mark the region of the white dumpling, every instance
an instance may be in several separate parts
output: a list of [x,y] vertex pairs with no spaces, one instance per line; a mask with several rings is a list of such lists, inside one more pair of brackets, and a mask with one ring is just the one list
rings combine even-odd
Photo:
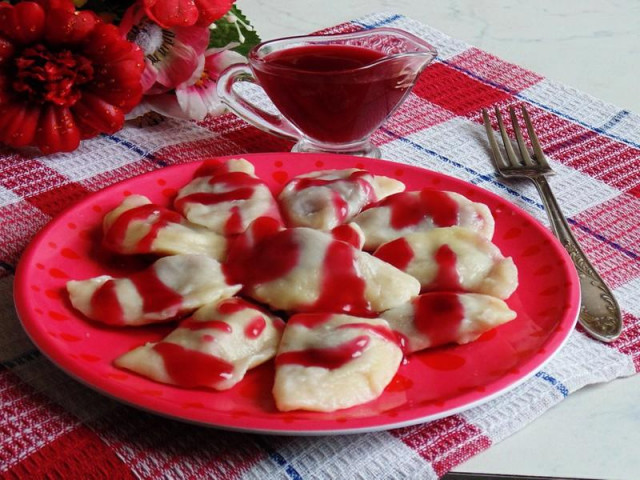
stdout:
[[239,298],[230,298],[215,304],[209,304],[199,309],[190,317],[181,322],[179,326],[160,342],[146,344],[126,353],[115,360],[115,365],[129,370],[156,381],[188,388],[204,387],[220,390],[229,389],[243,379],[247,371],[267,361],[275,356],[284,325],[282,320],[257,308]]
[[512,259],[504,257],[498,247],[481,235],[468,229],[460,227],[448,227],[413,233],[381,245],[375,252],[375,256],[395,266],[419,280],[423,291],[442,290],[462,291],[487,294],[503,299],[508,298],[515,290],[518,284],[518,276],[517,269]]
[[361,251],[350,244],[334,238],[331,234],[303,227],[282,230],[259,237],[254,236],[255,224],[247,233],[248,238],[240,236],[229,250],[225,271],[234,282],[242,284],[246,295],[277,310],[295,311],[299,312],[320,311],[369,315],[402,304],[418,294],[420,289],[419,282],[409,275],[367,253]]
[[363,170],[355,169],[318,171],[297,176],[286,185],[278,197],[284,215],[289,225],[295,227],[307,227],[323,230],[328,230],[349,221],[367,205],[380,200],[392,194],[403,191],[405,187],[402,182],[388,177],[374,175]]
[[482,334],[496,327],[514,319],[516,315],[503,300],[488,295],[468,293],[440,292],[432,292],[423,294],[404,305],[389,310],[380,315],[388,322],[392,329],[402,336],[406,354],[449,343],[465,344],[475,340]]
[[253,165],[244,159],[231,159],[222,164],[216,160],[207,161],[195,172],[194,179],[180,190],[174,202],[174,207],[191,222],[205,227],[221,235],[233,235],[243,232],[251,222],[260,217],[269,217],[281,221],[280,213],[276,201],[267,185],[256,176]]
[[395,375],[403,358],[403,354],[395,336],[384,320],[358,317],[340,314],[300,314],[292,317],[287,324],[276,359],[276,372],[273,392],[277,407],[280,411],[303,410],[329,412],[358,405],[373,400],[379,396]]
[[197,309],[206,304],[230,297],[240,290],[241,286],[228,283],[219,262],[207,256],[201,255],[176,255],[161,258],[144,270],[133,274],[126,278],[115,278],[105,275],[85,280],[74,280],[67,282],[67,289],[72,306],[92,320],[111,325],[141,325],[171,320]]
[[226,238],[203,227],[190,223],[178,213],[156,204],[152,204],[148,198],[140,195],[130,195],[124,199],[120,205],[105,215],[103,222],[104,235],[103,240],[105,247],[117,253],[126,254],[142,254],[151,253],[164,255],[187,254],[206,254],[218,260],[222,259],[226,250]]
[[352,221],[360,226],[365,234],[365,250],[373,250],[382,244],[414,232],[427,230],[438,227],[461,226],[475,231],[487,239],[491,239],[494,233],[495,223],[489,208],[485,204],[473,202],[458,193],[428,189],[419,191],[403,192],[392,195],[356,216]]

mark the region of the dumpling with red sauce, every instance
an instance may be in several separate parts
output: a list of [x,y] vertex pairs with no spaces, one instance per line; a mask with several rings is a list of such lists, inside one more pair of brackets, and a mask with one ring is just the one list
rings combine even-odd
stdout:
[[404,305],[389,310],[380,315],[389,322],[389,326],[402,337],[406,354],[425,349],[451,343],[464,344],[474,341],[484,333],[515,318],[516,314],[504,301],[488,295],[469,293],[441,292],[430,292],[421,295]]
[[365,403],[379,397],[396,373],[404,356],[397,338],[385,321],[378,318],[362,318],[341,314],[312,314],[296,314],[287,323],[275,361],[276,371],[273,393],[277,408],[281,411],[302,410],[329,412]]
[[385,243],[413,232],[422,231],[440,227],[461,226],[475,231],[487,239],[492,239],[495,227],[495,222],[489,208],[481,203],[473,202],[462,195],[454,192],[436,190],[427,188],[419,191],[402,192],[389,196],[356,216],[353,220],[364,232],[366,250],[373,250]]
[[226,249],[226,238],[207,229],[189,222],[180,214],[165,207],[152,203],[147,197],[140,195],[130,195],[123,200],[120,205],[105,215],[103,222],[103,245],[110,250],[122,254],[155,254],[164,255],[187,254],[206,254],[218,260],[223,259]]
[[174,207],[191,222],[205,227],[221,235],[232,235],[241,233],[257,218],[266,217],[275,219],[282,222],[278,206],[268,186],[256,176],[254,166],[245,159],[229,159],[223,163],[215,159],[204,162],[195,173],[192,181],[180,189],[174,202]]
[[174,255],[161,258],[145,269],[122,278],[114,278],[108,275],[104,275],[84,280],[74,280],[67,282],[66,286],[72,306],[89,318],[100,323],[117,326],[136,326],[169,321],[189,313],[209,303],[233,296],[241,289],[241,285],[235,285],[228,282],[218,261],[204,255]]
[[231,282],[242,284],[244,294],[275,309],[293,312],[328,312],[370,315],[404,303],[419,293],[420,286],[417,280],[393,266],[365,252],[329,233],[303,227],[280,230],[277,225],[263,219],[256,222],[243,235],[236,238],[230,246],[224,269]]
[[348,222],[367,205],[378,201],[392,194],[403,191],[405,187],[402,182],[385,176],[374,175],[366,171],[358,169],[347,169],[343,170],[330,170],[313,172],[297,176],[286,185],[278,197],[284,215],[289,226],[298,227],[308,227],[321,230],[330,230],[337,226]]
[[504,257],[498,247],[477,232],[461,227],[445,227],[410,234],[383,244],[374,252],[375,256],[395,266],[419,280],[423,291],[443,290],[473,292],[495,296],[502,299],[508,298],[518,286],[518,271],[512,259]]
[[158,382],[189,388],[203,387],[218,390],[225,390],[231,388],[243,379],[247,371],[269,360],[274,357],[284,328],[284,323],[281,319],[258,308],[241,299],[232,298],[206,305],[181,322],[177,328],[159,342],[142,345],[115,359],[115,365],[134,372]]

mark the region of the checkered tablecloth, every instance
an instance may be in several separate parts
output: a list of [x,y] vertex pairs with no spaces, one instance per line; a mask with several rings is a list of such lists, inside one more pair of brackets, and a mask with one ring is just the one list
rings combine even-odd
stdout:
[[497,178],[490,164],[479,110],[486,107],[526,104],[556,175],[551,183],[579,241],[614,292],[624,313],[625,329],[620,339],[611,344],[597,343],[577,329],[559,353],[534,377],[510,392],[483,405],[431,423],[378,433],[317,437],[277,437],[225,432],[189,425],[148,414],[106,398],[78,384],[44,358],[27,338],[15,313],[11,292],[15,270],[22,251],[36,232],[64,208],[91,193],[120,180],[163,167],[220,155],[289,150],[291,144],[256,130],[230,114],[196,124],[171,120],[145,128],[127,127],[115,134],[84,142],[76,152],[45,157],[0,148],[0,478],[41,478],[47,474],[56,478],[225,478],[269,479],[352,478],[434,478],[518,430],[575,391],[588,384],[635,374],[640,368],[640,261],[640,117],[519,67],[402,16],[378,14],[331,28],[326,32],[342,32],[385,25],[405,29],[431,42],[439,52],[400,111],[373,137],[386,159],[422,166],[455,176],[506,197],[546,224],[547,219],[536,191],[528,184],[508,184]]

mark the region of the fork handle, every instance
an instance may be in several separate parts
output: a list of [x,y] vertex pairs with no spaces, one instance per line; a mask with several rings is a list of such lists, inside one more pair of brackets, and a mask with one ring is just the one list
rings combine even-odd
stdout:
[[610,342],[618,338],[622,330],[622,321],[620,309],[611,291],[596,271],[582,250],[571,231],[568,223],[560,208],[547,180],[542,174],[536,177],[530,177],[537,189],[542,199],[549,217],[552,230],[568,252],[576,268],[579,277],[581,288],[581,306],[578,320],[588,333],[601,341]]

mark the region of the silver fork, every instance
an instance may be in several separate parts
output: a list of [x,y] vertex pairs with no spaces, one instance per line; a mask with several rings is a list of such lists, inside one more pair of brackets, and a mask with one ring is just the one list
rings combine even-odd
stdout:
[[506,178],[526,178],[532,181],[540,194],[550,220],[552,230],[568,252],[575,266],[579,276],[582,295],[579,322],[592,337],[605,342],[610,342],[618,338],[622,331],[622,319],[618,304],[610,290],[591,264],[574,237],[545,177],[555,173],[549,165],[541,148],[530,118],[523,104],[522,113],[533,150],[533,156],[529,153],[522,134],[514,108],[510,107],[510,115],[521,159],[516,155],[506,131],[500,111],[495,107],[495,114],[506,152],[506,159],[501,153],[495,138],[487,109],[482,110],[483,119],[492,152],[492,159],[495,167],[499,174]]

